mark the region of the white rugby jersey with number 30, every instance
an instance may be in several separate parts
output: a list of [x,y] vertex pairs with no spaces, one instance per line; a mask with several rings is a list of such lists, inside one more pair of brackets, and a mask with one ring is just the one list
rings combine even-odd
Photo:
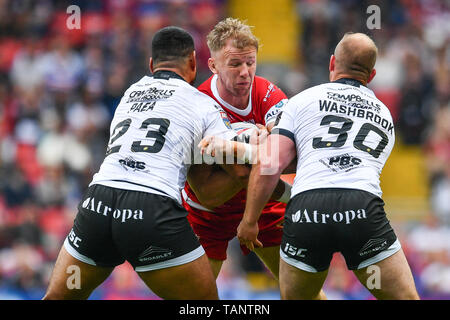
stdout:
[[273,133],[282,134],[289,137],[295,142],[298,158],[295,178],[291,196],[307,190],[319,188],[351,188],[364,190],[381,197],[382,193],[379,178],[382,170],[395,142],[395,137],[393,121],[388,108],[380,101],[376,97],[373,91],[352,79],[341,79],[335,82],[319,85],[306,90],[291,98],[284,108],[276,123]]
[[198,162],[198,144],[205,135],[212,135],[230,139],[235,136],[224,113],[213,99],[202,93],[174,73],[166,71],[159,71],[152,77],[146,76],[128,88],[121,100],[115,112],[110,129],[110,138],[105,158],[98,172],[94,175],[91,185],[98,184],[124,189],[148,192],[172,197],[181,203],[180,191],[185,185],[186,175],[190,165]]

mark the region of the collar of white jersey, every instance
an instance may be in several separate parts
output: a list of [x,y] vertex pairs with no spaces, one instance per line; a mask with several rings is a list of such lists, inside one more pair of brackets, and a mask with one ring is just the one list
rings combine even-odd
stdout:
[[175,78],[186,82],[185,79],[176,73],[172,71],[168,70],[159,70],[157,71],[150,76],[154,78],[155,79],[161,79],[168,80],[171,78]]
[[374,95],[373,91],[364,85],[363,84],[363,83],[355,79],[349,78],[341,78],[332,82],[333,83],[337,83],[350,85],[355,87],[359,88],[367,93]]
[[252,103],[251,99],[252,95],[252,90],[253,84],[252,84],[249,95],[249,102],[246,108],[244,109],[239,109],[233,106],[222,99],[219,94],[217,88],[217,75],[215,74],[212,79],[211,82],[211,89],[212,93],[217,100],[227,109],[241,116],[245,116],[249,115],[252,109]]

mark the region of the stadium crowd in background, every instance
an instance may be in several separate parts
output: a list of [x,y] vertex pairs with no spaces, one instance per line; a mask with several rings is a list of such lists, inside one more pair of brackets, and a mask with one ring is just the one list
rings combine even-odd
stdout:
[[[40,299],[43,295],[59,248],[72,224],[81,194],[103,159],[109,134],[109,124],[115,109],[125,89],[144,75],[142,70],[147,70],[152,36],[161,26],[172,25],[183,27],[194,36],[198,62],[197,86],[210,76],[207,62],[209,51],[206,45],[206,35],[218,21],[227,16],[227,0],[69,1],[52,1],[0,0],[0,299]],[[296,7],[303,30],[298,40],[299,54],[298,65],[283,75],[256,73],[275,82],[289,97],[306,88],[328,80],[328,68],[323,68],[340,37],[347,31],[370,33],[378,46],[377,75],[370,86],[392,112],[399,140],[404,144],[421,147],[426,160],[430,184],[430,201],[432,210],[421,221],[393,222],[414,275],[421,298],[450,298],[450,116],[450,9],[447,1],[421,0],[370,1],[380,6],[383,14],[381,29],[370,32],[361,16],[365,14],[369,1],[297,0]],[[230,256],[232,268],[222,271],[223,277],[217,281],[223,298],[273,298],[278,293],[253,295],[245,277],[250,272],[266,272],[259,262],[241,258],[239,254]],[[157,298],[148,294],[142,284],[132,276],[132,269],[121,266],[92,298],[97,299]],[[330,299],[370,299],[369,294],[346,269],[344,260],[336,258],[324,289]],[[67,8],[71,3],[82,7],[81,30],[66,29]],[[227,289],[239,288],[241,293],[230,293]],[[260,64],[259,70],[272,70]]]

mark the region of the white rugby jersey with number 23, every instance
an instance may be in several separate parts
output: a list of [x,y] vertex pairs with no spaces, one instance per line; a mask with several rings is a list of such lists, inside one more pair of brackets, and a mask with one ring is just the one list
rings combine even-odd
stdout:
[[197,145],[205,135],[212,135],[230,139],[235,136],[223,112],[214,100],[199,91],[174,73],[162,72],[162,77],[153,77],[145,76],[127,89],[116,110],[110,128],[110,138],[105,158],[98,172],[94,176],[90,185],[99,184],[123,189],[140,191],[169,196],[181,203],[180,190],[184,187],[189,166],[194,163],[194,150],[198,150]]
[[291,197],[306,190],[321,188],[349,188],[365,190],[381,197],[382,193],[380,186],[380,175],[387,159],[392,150],[395,140],[393,120],[388,109],[381,101],[377,99],[373,91],[353,79],[341,79],[335,82],[323,84],[305,90],[290,99],[284,107],[282,112],[273,131],[290,137],[295,143],[298,158],[295,178]]

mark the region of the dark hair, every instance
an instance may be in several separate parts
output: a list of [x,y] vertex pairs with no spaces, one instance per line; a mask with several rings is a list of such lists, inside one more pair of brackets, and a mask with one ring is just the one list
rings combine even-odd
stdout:
[[168,61],[176,61],[189,56],[194,50],[194,42],[192,36],[188,32],[181,28],[173,26],[169,26],[161,29],[154,35],[152,42],[152,57],[155,64]]

